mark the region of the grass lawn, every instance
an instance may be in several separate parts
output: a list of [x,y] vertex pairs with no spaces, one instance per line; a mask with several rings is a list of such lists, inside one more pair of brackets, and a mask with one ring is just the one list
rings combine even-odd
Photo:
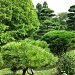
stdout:
[[[57,69],[56,68],[52,68],[54,69],[44,70],[35,71],[35,75],[55,75],[56,72],[57,74]],[[7,68],[5,69],[0,70],[0,75],[15,75],[10,71],[11,70]],[[22,75],[22,71],[20,70],[18,71],[17,71],[16,75]],[[27,73],[26,75],[28,75]]]

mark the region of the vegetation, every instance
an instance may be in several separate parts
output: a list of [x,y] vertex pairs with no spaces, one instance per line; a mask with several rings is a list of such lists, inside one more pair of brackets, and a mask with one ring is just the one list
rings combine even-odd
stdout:
[[60,73],[66,73],[67,75],[71,75],[75,74],[75,50],[71,50],[73,51],[70,51],[65,54],[61,57],[59,61],[59,65],[58,69]]
[[[36,6],[36,9],[34,9],[34,4],[33,6],[32,0],[0,0],[0,75],[74,75],[75,73],[75,5],[70,6],[69,10],[68,11],[70,12],[63,12],[56,14],[54,14],[54,10],[53,10],[48,7],[48,3],[45,1],[44,0],[43,4],[38,3]],[[35,73],[34,71],[35,69]]]
[[75,21],[74,23],[75,17],[75,5],[72,5],[69,10],[68,17],[70,19],[67,20],[68,26],[68,30],[75,30]]
[[73,42],[73,41],[75,37],[75,33],[71,31],[59,30],[54,30],[56,31],[51,31],[45,34],[42,38],[42,40],[44,40],[48,43],[51,50],[51,52],[53,52],[54,54],[61,55],[64,51],[66,54],[66,52],[70,46],[71,48],[72,44],[73,46],[75,42]]
[[[21,0],[23,1],[15,0],[12,1],[8,0],[0,0],[1,5],[0,6],[1,6],[0,9],[0,30],[1,28],[0,32],[1,32],[0,36],[1,40],[1,44],[4,44],[11,41],[14,41],[14,39],[17,40],[23,39],[29,36],[33,33],[33,30],[34,32],[36,28],[37,30],[40,24],[39,21],[37,17],[36,11],[35,11],[31,0]],[[8,38],[7,36],[8,34]]]
[[[26,42],[22,41],[24,42],[13,42],[9,43],[4,46],[3,46],[1,50],[3,55],[3,59],[5,64],[6,65],[10,68],[11,68],[12,71],[16,72],[16,70],[21,69],[23,70],[23,75],[25,75],[25,73],[29,67],[30,68],[32,69],[36,68],[40,67],[40,68],[44,66],[50,65],[54,65],[57,61],[57,59],[59,58],[55,57],[54,56],[51,52],[50,54],[48,50],[47,49],[49,48],[46,48],[46,51],[43,47],[42,49],[41,46],[37,46],[31,44],[31,42]],[[37,45],[37,42],[39,44],[37,40],[36,45]],[[35,43],[35,42],[36,41],[32,42]]]
[[[49,74],[50,75],[54,75],[56,72],[57,74],[57,72],[56,68],[52,68],[54,69],[44,70],[39,70],[41,71],[37,70],[36,69],[35,74],[38,75],[45,75]],[[9,68],[4,69],[0,70],[0,75],[14,75],[11,71]],[[15,75],[21,75],[22,71],[20,70],[16,72],[18,73],[16,74]],[[26,75],[28,75],[27,73]]]

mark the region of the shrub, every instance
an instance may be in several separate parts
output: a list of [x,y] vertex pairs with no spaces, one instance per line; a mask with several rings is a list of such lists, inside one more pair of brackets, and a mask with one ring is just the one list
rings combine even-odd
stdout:
[[66,73],[67,75],[71,75],[75,74],[75,50],[68,52],[62,56],[59,60],[59,65],[58,69],[60,73]]

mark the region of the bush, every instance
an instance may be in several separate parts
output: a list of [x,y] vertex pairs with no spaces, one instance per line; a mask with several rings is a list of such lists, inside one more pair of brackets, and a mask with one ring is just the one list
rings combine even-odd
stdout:
[[59,60],[59,65],[58,69],[60,73],[66,73],[67,75],[71,75],[75,74],[75,50],[68,52],[62,56]]

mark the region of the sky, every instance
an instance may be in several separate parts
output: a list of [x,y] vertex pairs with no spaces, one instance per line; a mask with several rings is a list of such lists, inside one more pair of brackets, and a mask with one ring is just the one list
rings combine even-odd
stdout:
[[32,0],[32,1],[35,7],[37,3],[39,3],[43,4],[44,1],[46,1],[48,3],[48,7],[53,10],[55,10],[53,11],[57,14],[58,13],[64,12],[68,12],[68,8],[69,10],[70,6],[75,5],[75,0],[36,0]]

